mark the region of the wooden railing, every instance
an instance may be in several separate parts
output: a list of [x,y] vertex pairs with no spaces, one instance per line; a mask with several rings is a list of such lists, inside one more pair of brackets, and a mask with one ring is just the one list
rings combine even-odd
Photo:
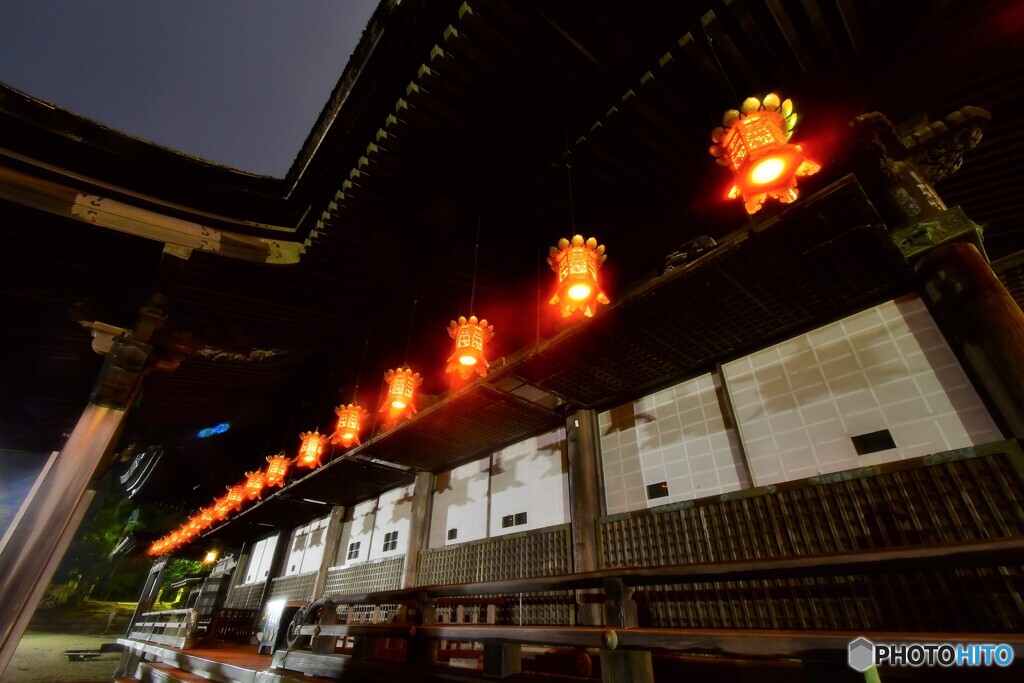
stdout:
[[[365,664],[381,665],[380,659],[397,659],[416,667],[437,667],[439,641],[482,643],[483,673],[499,677],[522,671],[522,645],[562,647],[599,650],[602,675],[606,681],[652,680],[651,651],[743,657],[793,658],[834,663],[845,661],[849,641],[866,633],[832,630],[790,630],[641,628],[632,595],[635,588],[668,584],[721,583],[744,580],[794,580],[812,577],[861,576],[901,572],[950,571],[981,567],[998,567],[1019,576],[1024,560],[1024,536],[1010,538],[749,561],[734,561],[646,568],[618,568],[556,577],[421,587],[365,594],[324,596],[299,612],[290,627],[290,648],[275,658],[275,665],[315,675],[339,676],[342,669]],[[534,595],[554,591],[592,591],[577,595],[577,602],[602,602],[602,623],[576,626],[523,626],[511,624],[439,624],[435,618],[437,605],[447,599],[480,596]],[[1006,631],[999,633],[890,633],[873,635],[894,642],[953,640],[960,642],[1005,642],[1024,646],[1024,635]],[[396,605],[400,607],[388,623],[342,623],[338,607],[354,605]],[[354,639],[350,657],[338,651],[339,639]]]
[[213,639],[226,642],[247,643],[253,635],[256,621],[259,615],[259,610],[232,608],[216,608],[211,615],[200,617],[197,632],[202,635],[204,639]]
[[197,611],[192,608],[144,612],[131,628],[130,639],[149,642],[180,648],[184,648],[191,644],[195,636],[199,621]]

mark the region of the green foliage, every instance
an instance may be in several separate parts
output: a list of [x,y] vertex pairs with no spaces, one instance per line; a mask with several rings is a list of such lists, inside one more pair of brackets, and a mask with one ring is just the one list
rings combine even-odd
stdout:
[[122,533],[132,509],[132,505],[126,505],[120,492],[112,490],[95,498],[86,515],[62,562],[55,580],[65,581],[75,574],[81,575],[85,584],[89,578],[97,579],[108,574],[111,568],[109,555],[122,538]]
[[169,562],[164,574],[164,587],[165,591],[169,590],[170,584],[183,579],[191,577],[201,576],[209,572],[211,566],[204,565],[198,560],[193,560],[182,558],[172,558]]

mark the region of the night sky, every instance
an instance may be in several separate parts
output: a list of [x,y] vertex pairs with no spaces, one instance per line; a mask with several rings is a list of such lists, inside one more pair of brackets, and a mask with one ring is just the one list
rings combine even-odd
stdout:
[[0,0],[0,82],[134,136],[246,171],[280,177],[286,173],[337,82],[378,0]]

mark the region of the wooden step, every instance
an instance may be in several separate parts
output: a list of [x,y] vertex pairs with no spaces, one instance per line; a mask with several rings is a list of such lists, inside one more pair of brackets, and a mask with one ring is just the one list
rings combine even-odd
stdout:
[[142,683],[210,683],[210,679],[182,670],[170,665],[157,662],[141,662],[138,671],[139,678],[130,680],[138,680]]

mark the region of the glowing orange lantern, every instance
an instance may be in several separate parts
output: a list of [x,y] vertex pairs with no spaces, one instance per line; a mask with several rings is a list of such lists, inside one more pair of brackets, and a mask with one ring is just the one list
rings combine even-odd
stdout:
[[712,130],[713,145],[708,149],[719,165],[730,167],[736,180],[728,195],[730,199],[742,196],[748,213],[753,215],[760,209],[766,197],[770,196],[784,203],[790,203],[798,197],[796,176],[814,175],[821,167],[803,156],[802,146],[788,143],[793,134],[797,119],[790,99],[780,102],[779,96],[771,92],[761,101],[753,97],[747,98],[738,110],[728,110],[723,117],[723,126]]
[[213,513],[217,520],[223,521],[229,514],[233,506],[229,500],[227,495],[215,499],[213,506]]
[[266,486],[266,475],[261,469],[254,472],[246,472],[246,481],[244,485],[244,489],[245,495],[248,500],[261,499],[263,490]]
[[199,520],[203,529],[206,529],[213,525],[215,518],[215,513],[213,505],[208,507],[200,509]]
[[246,498],[245,485],[235,485],[237,486],[228,487],[225,499],[227,505],[237,511],[240,511]]
[[267,487],[273,486],[284,487],[284,482],[289,471],[291,462],[289,458],[282,454],[272,456],[267,456],[266,460],[268,464],[265,481]]
[[423,380],[419,373],[414,373],[409,367],[389,370],[385,373],[384,379],[388,386],[387,396],[379,412],[387,411],[389,420],[395,420],[401,417],[411,418],[417,411],[414,404],[415,396],[415,390],[422,384]]
[[493,325],[489,325],[486,319],[479,321],[474,315],[467,319],[461,316],[456,320],[451,321],[448,328],[449,335],[455,342],[455,349],[453,354],[448,358],[446,372],[451,373],[457,370],[463,380],[467,379],[475,371],[481,378],[486,376],[489,364],[484,355],[485,344],[494,337],[494,330]]
[[341,443],[346,449],[353,444],[360,445],[359,434],[363,420],[369,416],[367,411],[359,405],[349,404],[345,406],[340,406],[335,409],[338,419],[336,431],[331,437],[332,444]]
[[598,272],[607,258],[604,245],[599,246],[595,238],[585,239],[580,235],[574,235],[571,241],[564,238],[558,241],[558,247],[549,247],[548,263],[557,276],[557,288],[549,303],[558,306],[563,317],[568,317],[575,311],[582,311],[586,317],[593,317],[598,304],[609,304],[609,299],[601,289],[598,280]]
[[318,431],[300,433],[301,444],[298,456],[295,463],[299,466],[313,469],[320,466],[324,448],[328,437],[320,435]]

